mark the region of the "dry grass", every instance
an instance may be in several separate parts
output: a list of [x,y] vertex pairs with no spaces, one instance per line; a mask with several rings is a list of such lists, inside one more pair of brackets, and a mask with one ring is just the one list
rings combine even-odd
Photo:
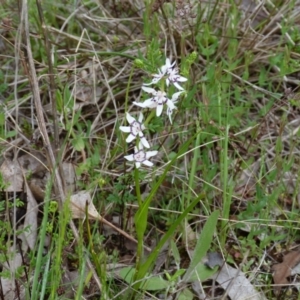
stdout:
[[[190,258],[189,246],[193,249],[192,238],[188,238],[189,247],[183,238],[190,234],[196,239],[208,215],[217,208],[223,211],[223,224],[219,223],[213,250],[221,253],[227,262],[255,275],[253,285],[269,299],[297,299],[298,292],[295,287],[272,291],[271,265],[280,261],[290,250],[298,247],[299,233],[298,215],[300,203],[299,182],[299,138],[300,118],[298,86],[299,82],[300,1],[269,1],[261,4],[246,0],[237,5],[232,1],[152,1],[148,6],[141,0],[64,3],[42,2],[42,20],[35,3],[28,4],[28,12],[8,1],[0,7],[0,136],[1,162],[9,161],[13,164],[26,154],[39,159],[37,168],[29,168],[25,161],[20,167],[39,206],[38,223],[41,226],[46,187],[50,191],[47,199],[58,201],[61,210],[70,188],[72,192],[86,190],[91,191],[97,211],[134,237],[133,216],[136,210],[131,169],[125,165],[123,157],[126,152],[125,142],[118,128],[124,121],[124,113],[128,109],[133,113],[137,108],[130,103],[144,99],[140,87],[168,56],[185,66],[186,58],[195,50],[197,57],[191,68],[181,70],[189,79],[186,99],[181,102],[173,126],[157,121],[155,131],[151,132],[151,139],[161,153],[154,161],[157,168],[144,172],[142,192],[147,194],[153,180],[162,174],[169,155],[178,151],[183,143],[201,129],[201,137],[192,144],[181,161],[173,165],[152,203],[146,246],[153,246],[174,220],[178,212],[184,211],[192,197],[203,194],[203,200],[189,217],[189,226],[173,234],[180,252],[182,269]],[[135,246],[112,233],[110,227],[90,221],[93,230],[94,248],[108,255],[106,262],[127,263],[134,260]],[[1,257],[2,273],[8,256],[8,240],[16,247],[16,235],[13,218],[22,213],[16,206],[19,198],[26,204],[25,187],[9,190],[2,182],[2,199],[1,224],[5,231],[0,237],[5,255]],[[72,237],[62,250],[62,269],[70,271],[79,265],[77,244],[87,247],[90,240],[89,231],[81,227],[80,222],[70,220],[68,228]],[[85,296],[95,294],[95,300],[104,284],[92,257],[87,262],[89,269],[93,270],[92,284],[83,292]],[[202,283],[207,299],[226,299],[226,291],[220,287],[213,289],[211,279]],[[76,175],[70,179],[63,169],[66,162],[74,168]],[[166,258],[157,272],[169,269],[171,274],[174,266]],[[116,279],[110,287],[116,294],[123,290]],[[28,252],[23,252],[23,267],[29,270]],[[31,278],[30,271],[26,278],[18,278],[17,288]],[[94,236],[101,233],[105,242],[97,240]],[[47,187],[53,173],[53,188]],[[136,58],[143,64],[142,68],[136,67]],[[194,289],[195,300],[202,297]],[[198,161],[192,173],[195,155]],[[224,168],[224,161],[228,162],[228,169]],[[155,296],[149,293],[145,299]]]

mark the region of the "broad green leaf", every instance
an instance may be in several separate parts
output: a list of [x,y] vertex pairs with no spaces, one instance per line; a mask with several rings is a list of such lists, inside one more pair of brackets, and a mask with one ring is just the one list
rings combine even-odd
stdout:
[[149,291],[152,291],[165,290],[169,287],[170,283],[166,281],[160,276],[155,276],[147,279],[144,285],[142,285],[142,289]]
[[81,136],[77,136],[76,138],[72,140],[72,144],[76,151],[82,151],[85,147],[84,141],[82,137]]
[[68,85],[66,85],[64,89],[64,110],[68,108],[71,109],[73,108],[74,101],[74,97],[73,97]]
[[6,138],[10,138],[16,136],[17,132],[13,130],[12,131],[8,131],[5,136]]
[[122,268],[119,272],[120,277],[128,283],[130,284],[132,281],[133,276],[135,272],[135,268],[131,267],[124,267],[126,268]]
[[176,271],[175,274],[170,277],[170,281],[176,281],[178,278],[179,277],[183,275],[186,271],[185,269],[180,269]]
[[219,210],[215,210],[210,216],[207,220],[203,228],[199,238],[196,245],[192,259],[183,280],[188,281],[189,277],[192,272],[201,261],[204,256],[205,256],[211,245],[211,244],[217,223],[219,214]]
[[[165,280],[160,276],[154,276],[147,274],[145,280],[142,282],[141,287],[143,290],[152,291],[164,290],[168,288],[170,284],[169,282]],[[131,284],[135,273],[135,269],[132,267],[126,267],[122,269],[121,269],[119,273],[120,277],[124,280],[129,284]]]
[[56,106],[59,113],[62,113],[63,111],[63,98],[61,93],[60,90],[57,89],[55,92],[56,98]]
[[196,267],[192,272],[188,280],[188,282],[192,282],[200,280],[201,281],[205,281],[209,279],[216,273],[219,268],[218,266],[212,269],[208,268],[204,263],[201,263],[196,266]]
[[180,294],[178,297],[178,300],[192,300],[194,299],[194,295],[189,289],[185,288]]

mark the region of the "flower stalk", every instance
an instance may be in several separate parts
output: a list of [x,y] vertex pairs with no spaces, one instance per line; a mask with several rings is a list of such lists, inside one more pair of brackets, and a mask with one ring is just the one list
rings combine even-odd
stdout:
[[[144,83],[141,88],[150,97],[143,102],[134,101],[133,103],[136,107],[140,108],[140,112],[134,116],[126,111],[125,115],[128,126],[120,126],[120,130],[129,135],[125,138],[126,143],[135,143],[134,152],[124,156],[127,161],[134,163],[135,167],[134,174],[136,193],[139,208],[135,215],[135,225],[137,233],[137,238],[138,242],[136,260],[136,272],[133,280],[136,280],[140,273],[140,269],[142,265],[144,235],[147,227],[147,220],[150,202],[153,197],[153,193],[150,194],[144,202],[142,199],[140,188],[139,168],[143,166],[150,168],[154,166],[152,159],[158,154],[158,150],[151,150],[152,146],[146,134],[148,126],[155,116],[159,118],[163,116],[164,110],[170,122],[172,125],[172,114],[177,108],[176,104],[179,100],[179,97],[184,93],[184,89],[181,85],[188,79],[180,75],[177,67],[175,66],[176,62],[171,63],[171,59],[167,58],[165,63],[162,67],[158,69],[158,73],[152,75],[153,79],[150,83]],[[152,110],[144,122],[143,108]],[[178,91],[172,94],[169,88],[172,84]],[[149,86],[154,85],[154,87]]]

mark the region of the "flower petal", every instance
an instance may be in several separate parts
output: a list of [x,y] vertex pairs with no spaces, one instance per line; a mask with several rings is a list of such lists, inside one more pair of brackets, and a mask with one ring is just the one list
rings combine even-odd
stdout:
[[155,78],[153,78],[152,82],[153,84],[157,84],[157,82],[158,82],[162,79],[163,75],[163,74],[159,75],[155,75],[154,74]]
[[150,145],[144,136],[139,138],[141,139],[140,140],[143,146],[147,148],[150,148]]
[[153,75],[154,77],[150,83],[143,83],[144,86],[148,86],[154,84],[155,84],[161,80],[164,75],[165,74],[155,74]]
[[156,151],[147,151],[146,154],[146,158],[149,159],[149,158],[158,154],[158,151],[154,150]]
[[166,103],[168,107],[168,108],[172,110],[176,108],[176,106],[175,106],[173,101],[169,99],[168,99]]
[[172,116],[173,110],[169,109],[167,109],[167,114],[169,118],[171,125],[172,123]]
[[140,168],[141,164],[140,162],[136,162],[136,164],[135,162],[136,168]]
[[131,128],[127,126],[120,126],[119,129],[123,132],[127,133],[131,132]]
[[179,82],[186,82],[188,79],[182,76],[178,76],[178,78],[176,80]]
[[171,100],[174,102],[176,102],[176,101],[178,98],[183,92],[184,91],[181,91],[174,93],[172,96]]
[[175,60],[170,66],[172,68],[175,66],[176,62]]
[[166,71],[167,73],[168,67],[165,65],[163,65],[161,68],[161,72],[165,75]]
[[129,143],[133,141],[133,140],[137,137],[132,134],[131,134],[127,136],[129,137],[126,138],[126,142]]
[[184,89],[177,83],[179,82],[173,82],[174,86],[179,90],[183,91]]
[[153,166],[153,163],[147,160],[146,160],[142,162],[144,163],[142,164],[146,164],[145,165],[150,167]]
[[166,58],[166,62],[164,66],[162,66],[161,70],[164,72],[168,71],[167,70],[172,68],[176,63],[176,61],[174,61],[171,65],[171,62],[169,58]]
[[[143,119],[143,114],[140,112],[138,120],[138,122],[142,123]],[[143,127],[142,125],[141,127]]]
[[156,93],[157,93],[155,89],[148,87],[142,86],[142,89],[146,92],[151,94],[156,95]]
[[161,104],[159,105],[157,105],[156,112],[156,116],[159,117],[162,113],[163,109],[163,105]]
[[166,64],[161,67],[161,71],[164,75],[166,72],[170,67],[170,62],[169,58],[167,58],[165,63]]
[[146,104],[145,106],[145,102],[138,102],[134,101],[133,104],[143,108],[147,108],[148,107],[146,102]]
[[123,157],[129,161],[134,161],[134,155],[132,154],[130,155],[129,155]]
[[152,99],[146,99],[148,100],[144,101],[145,107],[152,108],[156,108],[158,104],[157,103],[157,102]]
[[129,124],[134,123],[132,122],[136,121],[134,117],[132,117],[127,111],[126,114],[126,118]]

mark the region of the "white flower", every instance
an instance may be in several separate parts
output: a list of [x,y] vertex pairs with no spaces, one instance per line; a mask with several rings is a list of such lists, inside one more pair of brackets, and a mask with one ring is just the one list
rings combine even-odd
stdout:
[[174,68],[176,61],[175,61],[171,64],[169,57],[168,59],[167,57],[165,65],[162,66],[160,70],[158,70],[158,74],[153,74],[153,80],[149,83],[143,85],[150,85],[155,84],[165,76],[166,76],[166,83],[168,87],[171,82],[177,89],[181,90],[185,90],[179,85],[180,82],[184,82],[188,79],[178,74],[178,68]]
[[141,143],[140,142],[138,147],[134,147],[134,154],[128,155],[123,157],[129,161],[134,161],[136,166],[136,168],[138,168],[143,164],[150,167],[153,166],[153,163],[148,160],[151,157],[157,155],[158,151],[149,151],[145,152]]
[[[174,109],[176,109],[178,108],[174,105],[174,108],[169,107],[171,106],[168,107],[166,112],[169,118],[171,125],[172,123],[172,114]],[[174,94],[173,93],[172,99],[171,99],[174,104],[179,100],[178,99],[178,98],[183,91],[180,91],[178,92]]]
[[167,57],[166,61],[166,65],[161,68],[166,68],[166,76],[167,74],[166,83],[168,87],[171,82],[178,90],[184,90],[179,84],[179,82],[186,82],[187,80],[188,79],[178,74],[178,68],[173,68],[174,62],[172,65]]
[[166,60],[165,66],[164,64],[161,68],[161,71],[164,75],[175,66],[176,62],[175,60],[171,65],[170,59],[168,57]]
[[158,74],[153,74],[152,76],[154,77],[152,81],[149,83],[143,85],[150,85],[158,83],[163,77],[165,74],[166,73],[164,73],[160,70],[158,68]]
[[169,118],[171,125],[172,123],[172,117],[173,109],[167,108],[167,112],[166,112]]
[[142,88],[144,91],[153,95],[153,97],[146,100],[143,103],[135,102],[132,103],[136,105],[143,108],[156,108],[156,114],[158,117],[162,114],[164,104],[166,104],[169,110],[177,109],[174,103],[182,92],[182,91],[178,92],[174,94],[173,95],[171,99],[168,98],[165,92],[161,91],[156,91],[155,89],[143,86]]
[[138,135],[140,139],[140,140],[144,147],[149,148],[150,148],[150,146],[144,135],[142,131],[146,128],[145,127],[142,123],[143,119],[143,116],[141,112],[137,121],[135,118],[134,118],[128,113],[126,113],[126,118],[130,126],[120,126],[120,130],[127,133],[130,133],[127,138],[126,141],[128,143],[132,142]]
[[[172,123],[172,118],[173,110],[178,108],[174,105],[174,108],[173,109],[169,107],[167,109],[167,115],[169,118],[171,125]],[[174,104],[179,100],[177,99],[178,97],[182,92],[177,92],[179,93],[175,93],[172,98],[172,100]]]

